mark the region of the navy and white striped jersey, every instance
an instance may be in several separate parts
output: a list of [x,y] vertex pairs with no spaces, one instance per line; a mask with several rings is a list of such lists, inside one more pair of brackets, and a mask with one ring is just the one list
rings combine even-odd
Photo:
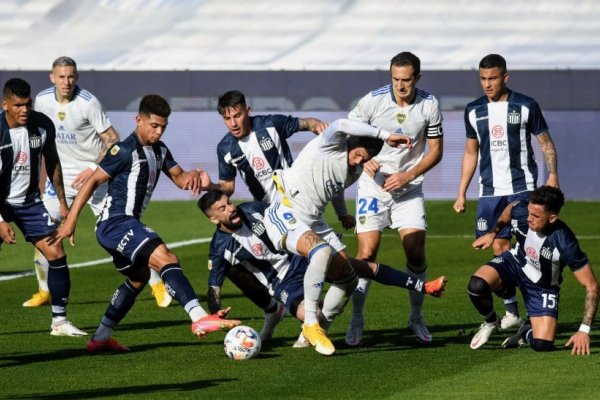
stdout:
[[523,271],[532,282],[546,288],[558,288],[563,280],[562,271],[567,264],[573,273],[589,263],[587,255],[583,253],[573,232],[563,221],[559,220],[552,225],[552,232],[548,235],[525,228],[525,232],[518,229],[513,230],[517,240],[514,247],[510,250],[522,267]]
[[39,182],[43,149],[47,142],[55,142],[55,128],[51,120],[45,115],[39,112],[31,111],[26,126],[10,129],[4,112],[0,113],[0,202],[15,205],[29,205],[40,201]]
[[265,227],[262,221],[267,203],[253,201],[240,204],[237,208],[244,225],[237,231],[231,234],[217,229],[212,238],[209,251],[209,286],[218,287],[222,286],[228,268],[235,265],[240,265],[251,271],[261,283],[271,289],[277,279],[282,280],[288,271],[292,255],[285,252],[277,252],[273,244],[267,235]]
[[489,102],[486,95],[470,103],[466,106],[464,118],[467,138],[479,140],[479,153],[480,191],[479,196],[504,196],[534,190],[537,184],[538,169],[531,144],[531,135],[538,135],[546,132],[548,128],[539,106],[535,100],[522,94],[509,90],[507,101],[495,102]]
[[220,141],[217,147],[217,153],[219,169],[219,180],[230,181],[235,179],[238,169],[242,178],[248,187],[255,200],[260,200],[270,202],[274,198],[276,191],[272,178],[273,170],[289,168],[293,161],[292,155],[286,139],[300,130],[300,119],[295,117],[279,115],[250,116],[252,128],[250,134],[239,140],[229,133]]
[[147,206],[158,181],[161,170],[169,176],[169,170],[178,165],[173,158],[169,150],[162,141],[150,146],[143,146],[134,132],[123,141],[112,146],[98,166],[110,176],[107,199],[100,218],[102,220],[118,216],[127,215],[140,219],[142,213]]

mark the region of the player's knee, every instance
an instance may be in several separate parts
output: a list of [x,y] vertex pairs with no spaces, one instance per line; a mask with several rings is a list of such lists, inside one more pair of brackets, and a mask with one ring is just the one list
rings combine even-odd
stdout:
[[551,351],[554,349],[554,345],[553,341],[533,338],[530,344],[531,347],[534,351],[539,352],[546,352]]
[[310,249],[308,256],[311,264],[314,263],[325,266],[328,266],[333,254],[333,250],[331,246],[324,242],[321,242],[316,245]]
[[332,280],[332,283],[339,286],[339,287],[343,287],[345,292],[350,294],[354,292],[358,284],[358,277],[354,270],[351,267],[349,270],[345,271],[344,275],[339,278]]
[[478,276],[472,275],[467,287],[469,294],[478,296],[482,296],[491,295],[491,290],[489,285],[487,281],[482,278]]

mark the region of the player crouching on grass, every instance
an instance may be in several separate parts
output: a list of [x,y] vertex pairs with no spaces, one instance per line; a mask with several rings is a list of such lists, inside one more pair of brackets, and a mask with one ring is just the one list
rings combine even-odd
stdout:
[[223,319],[229,308],[210,315],[202,308],[190,283],[183,272],[178,259],[155,232],[140,221],[141,214],[148,204],[162,170],[180,189],[188,190],[197,195],[201,189],[200,171],[185,172],[175,161],[166,145],[160,140],[165,131],[171,110],[167,102],[159,95],[146,95],[140,102],[135,131],[123,141],[112,146],[97,168],[77,194],[65,222],[47,241],[60,247],[62,239],[69,237],[74,246],[74,233],[78,215],[96,188],[108,180],[108,193],[106,202],[98,221],[96,235],[99,242],[112,256],[117,270],[129,278],[114,292],[109,306],[94,336],[88,341],[87,349],[92,352],[102,351],[125,352],[130,350],[112,338],[113,329],[126,315],[133,305],[137,296],[149,281],[151,268],[159,273],[170,295],[182,305],[192,321],[191,331],[200,338],[210,332],[239,325],[240,321]]
[[[564,195],[558,188],[543,186],[532,192],[528,206],[528,227],[525,232],[515,229],[515,234],[517,241],[512,249],[491,260],[488,264],[480,267],[471,278],[467,288],[473,304],[485,320],[469,345],[473,349],[477,349],[487,342],[492,333],[498,329],[499,321],[493,307],[492,292],[500,295],[508,289],[520,287],[529,317],[516,334],[506,339],[502,344],[503,348],[519,347],[527,342],[536,351],[548,351],[553,350],[557,327],[559,296],[563,268],[568,265],[577,280],[586,290],[583,321],[578,331],[570,337],[564,347],[573,346],[571,355],[590,355],[590,330],[597,308],[600,294],[597,280],[586,255],[581,251],[575,235],[565,223],[557,218],[564,203]],[[477,249],[486,249],[491,246],[497,232],[511,223],[511,211],[519,202],[515,201],[506,207],[493,230],[477,239],[472,246]]]

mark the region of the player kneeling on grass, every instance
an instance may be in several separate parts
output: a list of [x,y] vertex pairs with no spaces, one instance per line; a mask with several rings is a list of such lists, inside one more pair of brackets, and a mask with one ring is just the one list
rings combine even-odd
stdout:
[[[502,348],[518,347],[528,342],[535,351],[549,351],[553,349],[557,326],[559,294],[563,268],[568,265],[577,280],[586,290],[586,295],[583,320],[578,332],[572,335],[565,346],[573,346],[572,354],[581,355],[590,355],[590,340],[589,333],[597,308],[600,294],[597,280],[586,255],[581,251],[575,235],[565,223],[557,218],[564,203],[564,195],[558,188],[543,186],[532,192],[528,206],[528,227],[525,232],[515,229],[517,241],[512,249],[495,258],[477,270],[469,282],[468,291],[472,302],[484,319],[479,331],[472,340],[470,345],[471,349],[477,349],[487,342],[492,333],[498,329],[499,321],[493,307],[492,291],[500,295],[508,289],[520,287],[530,319],[521,327],[517,333],[503,342]],[[485,249],[491,246],[497,232],[511,223],[511,211],[519,202],[515,201],[506,207],[493,230],[477,239],[472,246],[478,249]]]
[[160,139],[165,131],[171,110],[167,102],[159,95],[145,95],[140,103],[135,130],[126,140],[112,146],[103,160],[78,193],[63,225],[49,238],[49,243],[59,245],[62,239],[69,237],[74,246],[74,231],[79,213],[97,187],[107,181],[109,185],[107,199],[97,225],[96,234],[98,241],[112,256],[117,270],[129,278],[114,292],[109,306],[93,338],[89,340],[87,347],[90,352],[103,351],[125,352],[130,350],[112,338],[112,331],[131,309],[137,296],[149,281],[151,269],[159,272],[169,292],[185,309],[192,321],[192,332],[200,338],[210,332],[239,325],[241,321],[221,319],[228,313],[229,308],[209,316],[202,308],[190,283],[183,273],[178,259],[166,246],[158,235],[140,221],[141,215],[148,203],[162,171],[180,188],[199,194],[201,183],[199,171],[184,172],[175,161],[166,145]]

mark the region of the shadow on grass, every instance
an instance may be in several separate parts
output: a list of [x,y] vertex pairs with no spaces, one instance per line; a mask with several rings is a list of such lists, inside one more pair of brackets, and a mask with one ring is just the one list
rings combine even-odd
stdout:
[[[165,395],[181,395],[182,393],[195,391],[234,381],[233,379],[220,379],[216,380],[202,380],[183,383],[144,385],[117,388],[95,389],[80,390],[76,391],[56,392],[49,394],[33,394],[9,396],[9,398],[16,399],[77,399],[110,398],[125,395],[150,395],[154,393],[165,393]],[[191,393],[187,395],[191,397],[197,397]],[[200,394],[196,394],[200,398]]]

